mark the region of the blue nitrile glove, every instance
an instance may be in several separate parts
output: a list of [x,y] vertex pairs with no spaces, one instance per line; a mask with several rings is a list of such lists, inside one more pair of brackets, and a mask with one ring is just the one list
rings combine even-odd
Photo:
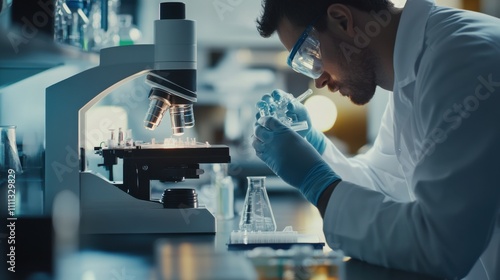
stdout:
[[287,115],[293,119],[295,119],[300,122],[301,121],[307,121],[308,129],[300,131],[296,131],[302,136],[305,137],[308,142],[315,148],[321,156],[326,148],[326,136],[321,132],[314,128],[311,123],[310,117],[305,106],[298,101],[294,100],[288,104],[288,110]]
[[[308,125],[308,128],[297,132],[309,142],[318,152],[322,155],[326,147],[326,138],[323,133],[313,128],[310,117],[305,106],[298,101],[294,100],[288,104],[287,109],[288,109],[287,116],[298,122],[306,121]],[[275,89],[270,95],[267,94],[263,96],[259,102],[264,101],[269,104],[287,97],[290,94],[283,91],[279,89]],[[257,112],[256,117],[257,121],[261,116]],[[274,108],[270,108],[272,114],[273,109]]]
[[259,110],[256,114],[256,120],[257,120],[262,117],[260,110],[264,107],[260,104],[263,103],[267,103],[268,107],[266,107],[266,110],[264,110],[267,114],[272,115],[275,113],[274,99],[268,94],[266,94],[261,97],[261,99],[256,104],[257,109]]
[[265,162],[272,171],[287,183],[299,189],[306,199],[316,206],[320,196],[326,188],[336,181],[340,180],[340,178],[321,157],[320,155],[307,141],[294,131],[273,117],[262,117],[257,122],[253,137],[253,146],[258,157]]

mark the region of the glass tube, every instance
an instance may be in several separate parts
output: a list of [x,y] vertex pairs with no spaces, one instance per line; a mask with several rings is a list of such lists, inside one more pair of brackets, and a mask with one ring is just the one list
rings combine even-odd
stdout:
[[11,169],[18,173],[22,173],[23,169],[22,168],[18,151],[17,147],[16,136],[16,126],[10,125],[8,126],[0,126],[0,172],[6,172]]

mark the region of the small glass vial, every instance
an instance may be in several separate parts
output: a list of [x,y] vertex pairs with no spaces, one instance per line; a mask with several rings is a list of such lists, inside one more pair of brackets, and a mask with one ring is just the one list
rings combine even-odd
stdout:
[[71,16],[71,12],[67,6],[65,0],[56,0],[54,4],[54,38],[55,42],[61,43],[65,43],[68,39],[68,33],[67,26],[70,24],[72,15]]
[[215,201],[214,210],[218,219],[227,220],[234,218],[234,183],[232,177],[228,175],[228,164],[213,164],[212,167],[211,184],[215,189]]
[[71,13],[71,18],[68,23],[67,28],[67,37],[65,43],[78,47],[85,50],[85,36],[86,30],[88,26],[89,20],[87,16],[84,11],[85,6],[85,2],[82,0],[66,0],[65,2]]
[[130,34],[132,26],[132,16],[123,14],[124,15],[118,15],[118,24],[119,24],[118,28],[119,44],[120,46],[127,45],[132,45],[134,44],[134,40],[132,39]]
[[[0,172],[2,176],[9,171],[11,172],[13,171],[18,174],[21,174],[23,171],[17,147],[16,136],[16,126],[10,125],[5,126],[1,125],[0,128]],[[4,177],[7,179],[7,176]]]
[[110,134],[110,138],[108,140],[108,148],[112,149],[116,147],[117,145],[117,141],[115,137],[115,129],[110,128],[109,130]]
[[216,185],[217,211],[217,218],[227,220],[234,218],[234,184],[231,176],[225,176],[227,177],[220,178]]
[[276,231],[276,224],[265,185],[265,177],[258,177],[250,176],[252,177],[247,177],[248,185],[240,221],[239,225],[239,229],[243,231],[251,231],[255,232],[260,231]]

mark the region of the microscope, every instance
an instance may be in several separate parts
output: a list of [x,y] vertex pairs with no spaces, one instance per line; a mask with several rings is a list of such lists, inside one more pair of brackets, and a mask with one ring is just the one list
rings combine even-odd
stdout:
[[160,19],[155,21],[155,44],[112,47],[101,50],[99,65],[46,88],[46,134],[44,211],[49,215],[58,194],[69,191],[80,198],[80,232],[85,234],[136,233],[216,233],[216,218],[203,206],[198,206],[195,191],[191,189],[175,188],[165,190],[162,201],[152,201],[150,197],[150,180],[179,182],[187,178],[198,178],[203,172],[199,164],[210,163],[230,163],[229,147],[221,145],[199,144],[175,146],[149,145],[132,145],[95,148],[95,152],[103,157],[105,167],[111,170],[119,158],[123,159],[123,182],[116,182],[86,169],[84,144],[86,139],[85,113],[100,100],[119,86],[146,74],[146,83],[152,87],[149,93],[150,106],[144,121],[144,128],[154,130],[169,111],[173,136],[183,135],[184,129],[194,127],[193,103],[197,102],[196,87],[196,45],[195,22],[185,19],[185,4],[176,2],[160,3]]

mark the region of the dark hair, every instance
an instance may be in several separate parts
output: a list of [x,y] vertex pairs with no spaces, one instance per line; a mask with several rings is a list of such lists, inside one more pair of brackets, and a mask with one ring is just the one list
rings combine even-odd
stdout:
[[381,10],[394,6],[390,0],[262,0],[262,7],[263,11],[259,20],[257,18],[257,28],[261,36],[266,38],[271,36],[277,29],[279,23],[284,16],[294,25],[305,27],[316,19],[315,28],[321,31],[326,27],[325,17],[327,8],[333,4],[342,4],[353,7],[365,12],[373,11],[377,12]]

